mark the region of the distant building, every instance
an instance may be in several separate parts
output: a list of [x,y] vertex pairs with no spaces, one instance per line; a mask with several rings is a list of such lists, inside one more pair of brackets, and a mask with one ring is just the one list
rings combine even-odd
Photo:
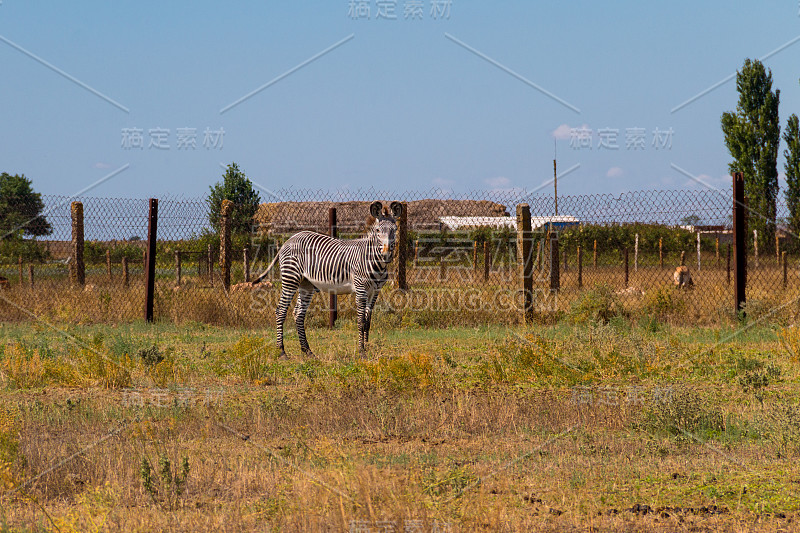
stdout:
[[[496,229],[505,228],[516,229],[516,217],[505,216],[501,217],[473,216],[443,216],[439,218],[441,225],[451,231],[470,229],[480,227],[490,227]],[[580,222],[576,217],[570,216],[560,216],[540,217],[531,217],[531,226],[534,231],[544,229],[549,225],[558,230],[562,230],[570,226],[578,225]]]

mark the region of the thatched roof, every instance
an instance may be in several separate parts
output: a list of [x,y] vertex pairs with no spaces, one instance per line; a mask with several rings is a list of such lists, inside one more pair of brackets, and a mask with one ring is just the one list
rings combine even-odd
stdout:
[[[337,207],[337,225],[340,232],[357,232],[363,229],[369,213],[369,201],[349,201],[347,202],[282,202],[261,204],[254,218],[259,231],[274,233],[290,233],[301,230],[309,230],[327,232],[329,207]],[[447,200],[425,199],[408,202],[408,228],[415,230],[438,230],[440,226],[439,216],[473,216],[492,217],[509,216],[505,205],[486,200]],[[382,202],[388,206],[391,200]]]

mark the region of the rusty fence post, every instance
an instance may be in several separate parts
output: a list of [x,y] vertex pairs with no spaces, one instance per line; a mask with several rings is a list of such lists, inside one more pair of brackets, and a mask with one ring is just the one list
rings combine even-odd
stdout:
[[596,268],[598,263],[597,260],[597,240],[595,239],[593,243],[593,267]]
[[244,282],[249,284],[250,280],[250,268],[249,249],[246,245],[243,251],[243,268]]
[[731,279],[731,245],[729,242],[727,245],[727,284],[730,285]]
[[783,287],[784,291],[787,287],[788,281],[787,256],[786,251],[782,251],[781,254],[782,265],[783,277]]
[[181,286],[182,271],[181,258],[181,251],[179,250],[175,252],[175,268],[176,282],[176,286]]
[[82,202],[72,202],[71,207],[72,233],[72,240],[71,244],[72,250],[72,256],[69,264],[71,282],[75,285],[85,285],[84,246],[84,214]]
[[522,314],[523,324],[529,323],[533,318],[533,276],[534,268],[532,238],[531,217],[530,206],[524,203],[516,206],[517,228],[517,258],[522,294]]
[[[329,310],[328,327],[332,329],[335,327],[335,323],[338,317],[338,299],[336,294],[329,293]],[[338,238],[338,230],[337,211],[336,207],[330,207],[328,211],[328,220],[329,236],[333,238]]]
[[720,253],[719,249],[720,247],[719,234],[717,234],[715,242],[715,254],[717,266],[718,269],[720,266]]
[[214,275],[213,262],[213,249],[211,244],[208,244],[207,249],[207,271],[209,284],[212,288],[214,283],[213,279]]
[[491,256],[489,242],[484,240],[483,245],[483,255],[484,277],[484,282],[488,282],[491,266]]
[[404,291],[408,289],[406,272],[408,257],[407,208],[407,202],[402,202],[402,212],[400,216],[397,220],[397,233],[396,237],[398,242],[397,273],[397,288]]
[[34,268],[33,264],[28,264],[28,273],[30,288],[33,289],[34,287]]
[[112,265],[111,256],[111,250],[107,248],[106,253],[106,261],[107,273],[109,282],[113,281]]
[[122,264],[122,268],[123,286],[127,288],[129,285],[129,279],[128,260],[127,256],[123,256],[121,260]]
[[744,309],[746,302],[747,253],[746,243],[747,231],[747,226],[744,192],[744,175],[740,171],[733,174],[733,237],[734,275],[734,294],[735,312],[740,312]]
[[582,263],[582,250],[581,246],[577,246],[577,258],[578,278],[577,283],[578,281],[578,288],[583,288]]
[[660,268],[663,268],[664,264],[663,263],[663,239],[661,236],[659,239],[659,264]]
[[231,238],[231,217],[233,206],[233,202],[226,199],[221,201],[220,216],[221,214],[220,224],[220,255],[219,259],[220,265],[222,286],[225,292],[229,292],[230,288],[231,274],[231,266],[232,260],[231,255],[232,251]]
[[154,318],[153,313],[156,255],[157,233],[158,203],[157,199],[151,198],[149,201],[149,211],[148,234],[145,270],[145,321],[152,323]]

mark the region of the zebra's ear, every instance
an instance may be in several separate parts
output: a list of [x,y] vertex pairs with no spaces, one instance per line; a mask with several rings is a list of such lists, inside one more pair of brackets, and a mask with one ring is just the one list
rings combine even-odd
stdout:
[[381,202],[380,201],[376,201],[371,204],[370,209],[370,214],[375,218],[379,218],[381,214],[382,208],[383,207]]
[[402,215],[403,211],[403,207],[401,203],[396,201],[393,201],[390,205],[390,209],[392,213],[395,218],[399,218]]

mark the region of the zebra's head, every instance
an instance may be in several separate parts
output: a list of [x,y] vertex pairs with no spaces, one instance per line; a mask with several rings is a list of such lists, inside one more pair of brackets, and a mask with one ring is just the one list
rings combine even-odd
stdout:
[[381,202],[377,201],[371,204],[370,209],[370,213],[373,220],[370,225],[369,229],[370,237],[379,245],[382,258],[385,263],[391,262],[394,254],[397,228],[396,219],[401,216],[403,207],[400,202],[392,202],[388,208],[384,207]]

